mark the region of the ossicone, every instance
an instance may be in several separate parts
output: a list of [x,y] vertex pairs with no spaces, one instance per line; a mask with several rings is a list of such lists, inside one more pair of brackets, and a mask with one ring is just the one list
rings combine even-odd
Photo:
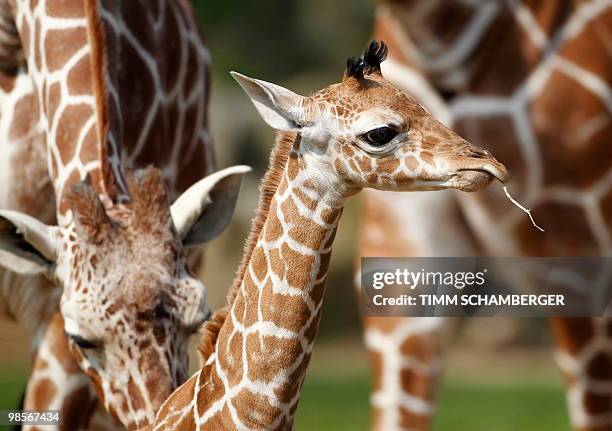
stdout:
[[72,215],[78,232],[92,243],[99,244],[107,237],[112,227],[112,222],[108,216],[104,207],[96,191],[92,185],[88,175],[84,180],[75,183],[65,197],[67,203],[72,212]]
[[169,223],[170,217],[170,205],[167,186],[165,180],[161,171],[150,164],[149,166],[134,171],[128,169],[126,177],[128,187],[132,200],[130,205],[133,212],[133,219],[139,223],[145,220],[154,220],[163,224]]
[[367,75],[374,74],[381,74],[381,63],[387,58],[388,50],[386,44],[382,41],[372,40],[360,58],[352,57],[347,60],[344,78],[349,78],[364,79]]

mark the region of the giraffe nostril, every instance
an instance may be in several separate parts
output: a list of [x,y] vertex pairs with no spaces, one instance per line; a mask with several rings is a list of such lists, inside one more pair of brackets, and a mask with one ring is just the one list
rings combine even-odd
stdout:
[[492,154],[487,150],[483,148],[475,146],[470,146],[466,148],[466,152],[468,153],[468,156],[476,158],[493,158]]

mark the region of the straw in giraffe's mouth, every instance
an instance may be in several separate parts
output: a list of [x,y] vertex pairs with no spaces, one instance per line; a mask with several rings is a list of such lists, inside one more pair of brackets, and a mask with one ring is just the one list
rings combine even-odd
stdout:
[[528,215],[533,226],[535,227],[542,232],[546,231],[538,225],[536,223],[531,213],[531,209],[528,209],[523,206],[518,202],[510,195],[508,191],[507,186],[503,185],[503,190],[505,194],[510,201],[510,202],[516,206]]
[[535,221],[531,213],[531,209],[527,209],[517,201],[510,195],[506,185],[504,185],[508,178],[508,173],[504,170],[499,172],[482,169],[462,169],[456,173],[461,174],[463,182],[460,188],[464,191],[470,192],[479,190],[485,187],[492,179],[493,176],[503,184],[502,188],[506,196],[510,201],[514,205],[527,214],[533,226],[542,232],[546,232]]

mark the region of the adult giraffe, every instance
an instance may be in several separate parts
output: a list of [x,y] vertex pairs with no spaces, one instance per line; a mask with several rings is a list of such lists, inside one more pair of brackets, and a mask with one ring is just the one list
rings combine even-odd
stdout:
[[[96,397],[69,353],[69,346],[81,369],[90,376],[105,407],[129,429],[149,424],[159,406],[187,376],[187,340],[206,317],[205,288],[187,269],[186,247],[199,244],[219,234],[230,220],[244,167],[231,168],[209,176],[181,195],[192,183],[213,171],[214,163],[207,124],[208,71],[209,55],[201,40],[191,8],[184,0],[153,1],[42,0],[38,1],[0,1],[0,89],[1,180],[0,193],[0,265],[23,275],[2,271],[1,310],[25,326],[38,352],[25,400],[25,408],[62,409],[65,429],[85,428]],[[155,163],[161,170],[150,168],[126,175],[126,167],[136,167]],[[51,281],[63,288],[53,291]],[[61,317],[57,312],[61,292]]]
[[280,86],[233,73],[234,77],[244,89],[265,121],[279,132],[262,186],[258,214],[253,221],[241,265],[229,294],[229,304],[204,325],[204,334],[201,344],[202,368],[174,393],[160,409],[153,429],[162,430],[187,429],[234,430],[288,430],[293,428],[293,419],[318,327],[326,277],[335,233],[345,201],[365,187],[401,191],[455,188],[467,191],[480,190],[494,178],[506,181],[506,169],[488,153],[470,144],[434,119],[412,98],[389,84],[380,73],[380,62],[387,56],[384,44],[372,42],[361,59],[350,59],[341,83],[329,86],[308,97],[303,97]]
[[[453,256],[483,253],[506,256],[610,256],[612,252],[612,147],[609,142],[612,137],[612,2],[607,0],[542,2],[528,1],[482,2],[459,1],[399,0],[382,3],[377,10],[374,34],[388,42],[391,56],[383,69],[386,77],[399,87],[411,92],[444,122],[473,142],[495,152],[510,168],[515,180],[510,186],[537,215],[538,222],[546,228],[546,235],[536,230],[510,206],[499,191],[490,191],[474,196],[433,194],[392,197],[369,191],[364,200],[360,256]],[[374,364],[373,427],[380,430],[429,429],[435,403],[435,387],[440,367],[439,318],[416,319],[366,318],[364,336]],[[553,319],[553,331],[558,345],[556,357],[567,378],[570,415],[574,428],[587,431],[612,428],[612,360],[608,321],[593,319]],[[611,278],[609,270],[598,275]]]

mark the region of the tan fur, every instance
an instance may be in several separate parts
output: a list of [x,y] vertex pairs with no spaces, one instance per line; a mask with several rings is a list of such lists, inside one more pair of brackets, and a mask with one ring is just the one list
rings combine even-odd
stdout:
[[209,320],[204,323],[200,329],[201,335],[200,343],[198,347],[199,357],[200,355],[200,365],[203,366],[206,361],[213,352],[215,348],[215,344],[220,330],[228,314],[230,306],[228,304],[214,313]]

